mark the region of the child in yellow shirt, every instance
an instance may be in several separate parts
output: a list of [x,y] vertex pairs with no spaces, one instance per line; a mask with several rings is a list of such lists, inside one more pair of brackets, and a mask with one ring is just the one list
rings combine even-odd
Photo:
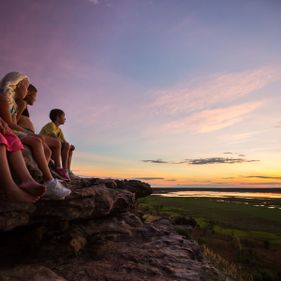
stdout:
[[70,179],[69,175],[71,172],[70,168],[71,166],[72,155],[75,148],[73,145],[67,142],[61,129],[59,126],[64,124],[66,120],[65,115],[65,113],[60,109],[52,109],[50,112],[49,116],[51,120],[52,121],[48,123],[40,130],[40,135],[44,136],[45,135],[56,138],[60,140],[62,145],[62,149],[61,153],[62,159],[62,164],[64,171],[59,171],[61,174],[65,173],[64,176],[66,176]]

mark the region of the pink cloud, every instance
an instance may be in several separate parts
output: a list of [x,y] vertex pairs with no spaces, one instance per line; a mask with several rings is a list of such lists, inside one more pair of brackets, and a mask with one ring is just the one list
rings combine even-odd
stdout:
[[150,106],[159,112],[164,112],[172,115],[176,114],[196,112],[196,111],[206,109],[217,104],[231,102],[256,92],[272,82],[281,78],[281,74],[279,70],[273,67],[264,67],[256,70],[216,75],[207,79],[203,79],[194,85],[177,86],[167,90],[161,90],[155,93],[156,97]]
[[217,131],[224,128],[229,127],[243,120],[245,117],[258,108],[264,104],[260,101],[256,102],[244,103],[239,105],[222,108],[215,109],[211,110],[207,110],[192,114],[192,115],[182,118],[176,120],[165,124],[160,127],[160,131],[164,132],[185,133],[183,132],[202,133],[206,133],[210,132]]

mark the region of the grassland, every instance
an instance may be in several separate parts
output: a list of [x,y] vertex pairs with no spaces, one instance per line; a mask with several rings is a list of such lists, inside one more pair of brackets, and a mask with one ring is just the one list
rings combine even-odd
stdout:
[[[138,204],[138,208],[142,210],[147,218],[162,216],[174,217],[175,216],[190,216],[194,218],[198,225],[194,230],[192,235],[202,246],[206,252],[211,253],[215,260],[224,260],[227,267],[234,265],[239,272],[239,280],[270,281],[281,281],[281,209],[281,200],[275,199],[228,199],[221,200],[217,198],[171,198],[156,196],[151,196],[141,200]],[[268,206],[275,206],[271,210]]]

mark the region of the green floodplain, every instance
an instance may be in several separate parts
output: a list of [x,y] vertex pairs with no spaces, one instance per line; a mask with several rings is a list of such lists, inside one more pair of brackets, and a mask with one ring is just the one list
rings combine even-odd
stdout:
[[176,197],[163,197],[160,195],[168,192],[163,189],[153,189],[157,194],[140,200],[137,207],[144,213],[144,217],[148,220],[153,220],[159,217],[177,217],[186,216],[194,218],[198,225],[191,231],[185,231],[181,228],[178,229],[179,233],[193,239],[197,240],[208,259],[227,275],[233,278],[229,280],[254,281],[281,281],[281,198],[224,198]]

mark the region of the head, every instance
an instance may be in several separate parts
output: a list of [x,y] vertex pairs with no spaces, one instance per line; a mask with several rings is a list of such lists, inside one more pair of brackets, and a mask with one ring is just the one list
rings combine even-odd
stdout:
[[4,76],[0,83],[0,86],[4,93],[8,95],[9,98],[14,100],[17,99],[22,99],[26,97],[29,84],[29,78],[24,74],[17,72],[10,72]]
[[29,84],[28,89],[28,91],[26,97],[24,99],[27,103],[29,105],[33,105],[35,103],[37,95],[37,90],[35,86],[31,84]]
[[52,122],[57,123],[60,125],[65,123],[66,119],[65,117],[65,113],[60,109],[52,109],[50,112],[49,116],[52,121]]

